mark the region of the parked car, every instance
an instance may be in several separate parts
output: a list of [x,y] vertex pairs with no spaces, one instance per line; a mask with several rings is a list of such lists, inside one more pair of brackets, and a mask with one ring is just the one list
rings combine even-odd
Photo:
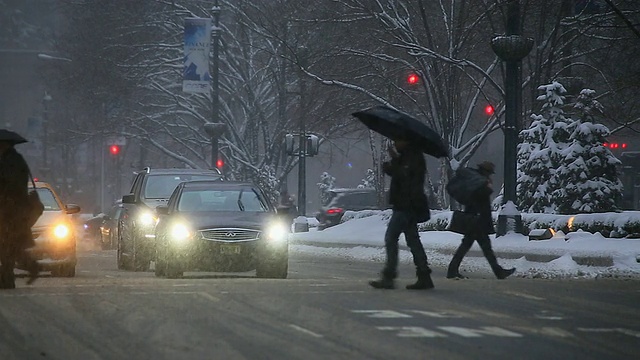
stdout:
[[84,236],[85,239],[96,245],[101,243],[101,237],[100,228],[104,222],[104,218],[107,214],[101,213],[90,217],[83,222]]
[[[37,191],[45,211],[32,227],[32,233],[36,245],[30,249],[31,254],[38,262],[40,271],[50,271],[52,276],[69,277],[75,277],[77,259],[76,255],[77,237],[77,224],[71,215],[80,212],[80,206],[73,204],[64,204],[50,184],[42,182],[35,182]],[[18,269],[27,270],[25,264],[18,264]]]
[[119,222],[117,249],[117,263],[118,269],[141,271],[147,271],[155,255],[155,237],[154,230],[158,219],[155,212],[156,205],[165,205],[177,185],[184,181],[197,180],[222,180],[222,176],[218,170],[186,169],[171,168],[157,169],[146,168],[135,174],[129,194],[123,196],[122,201],[123,207]]
[[381,207],[378,203],[377,193],[375,189],[367,188],[346,188],[342,189],[334,189],[330,190],[330,200],[327,206],[322,207],[315,217],[318,221],[318,230],[322,230],[339,224],[343,216],[346,211],[376,210],[381,209],[386,207],[386,205]]
[[286,223],[286,214],[278,215],[276,208],[269,201],[260,188],[250,183],[238,182],[193,181],[182,183],[177,187],[167,205],[158,206],[159,220],[156,230],[156,276],[179,277],[186,271],[242,272],[256,269],[256,276],[262,278],[286,278],[288,271],[288,229]]
[[123,206],[121,202],[115,203],[104,216],[101,224],[99,228],[100,234],[100,245],[103,250],[115,249],[117,242],[120,217],[123,212]]

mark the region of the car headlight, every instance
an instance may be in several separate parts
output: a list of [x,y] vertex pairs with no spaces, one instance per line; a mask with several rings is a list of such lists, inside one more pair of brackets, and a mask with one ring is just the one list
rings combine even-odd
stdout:
[[191,239],[193,235],[193,231],[185,224],[181,223],[177,223],[172,226],[170,232],[170,237],[173,242],[180,243],[184,243],[190,239]]
[[55,226],[53,230],[53,233],[56,238],[61,239],[66,239],[70,234],[70,228],[65,224],[60,224],[56,226]]
[[275,223],[277,224],[272,224],[267,228],[266,232],[267,239],[271,242],[282,242],[287,240],[288,232],[287,228],[284,224],[280,223]]
[[158,219],[157,218],[151,211],[145,211],[139,215],[138,219],[141,225],[146,226],[151,226],[156,224]]

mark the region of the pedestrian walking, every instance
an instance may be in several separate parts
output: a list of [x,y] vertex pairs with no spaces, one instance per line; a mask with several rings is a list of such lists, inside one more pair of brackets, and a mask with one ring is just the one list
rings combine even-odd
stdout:
[[497,259],[492,249],[491,243],[489,235],[495,233],[491,212],[491,201],[490,196],[493,191],[491,177],[495,172],[495,165],[489,161],[484,161],[477,166],[477,169],[473,169],[486,178],[486,185],[481,187],[474,195],[468,205],[465,205],[465,212],[472,213],[477,215],[477,223],[463,236],[462,241],[455,253],[449,265],[446,277],[450,279],[461,279],[466,278],[459,271],[459,267],[464,257],[472,246],[475,240],[477,241],[485,257],[489,263],[495,275],[499,279],[504,279],[511,275],[515,272],[516,268],[505,269],[498,264]]
[[431,270],[428,265],[427,257],[419,236],[417,222],[428,220],[429,209],[426,195],[424,193],[424,186],[426,167],[424,156],[419,147],[404,138],[396,138],[393,145],[388,148],[391,160],[382,164],[383,172],[392,177],[389,192],[389,202],[392,206],[392,215],[389,221],[385,235],[386,262],[381,274],[381,279],[368,282],[373,288],[390,289],[395,287],[394,280],[397,276],[398,258],[399,247],[398,243],[400,234],[404,233],[407,244],[411,251],[416,269],[417,282],[406,286],[407,289],[430,289],[434,287],[430,274]]
[[0,289],[10,289],[15,288],[15,280],[14,269],[17,261],[24,262],[29,269],[30,277],[28,283],[32,283],[38,276],[37,262],[27,254],[26,249],[34,245],[31,229],[28,220],[28,186],[30,179],[30,170],[22,155],[17,152],[14,145],[27,141],[16,133],[2,129],[0,133],[0,258]]

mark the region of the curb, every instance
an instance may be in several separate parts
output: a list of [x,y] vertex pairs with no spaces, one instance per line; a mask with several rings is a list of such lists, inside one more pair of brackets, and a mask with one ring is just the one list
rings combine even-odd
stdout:
[[[536,254],[517,252],[494,251],[497,258],[516,259],[524,257],[528,261],[535,262],[548,263],[563,256],[560,255]],[[311,241],[298,240],[290,240],[290,244],[294,244],[328,248],[351,248],[360,247],[384,249],[384,246],[380,246],[367,244],[351,244]],[[574,256],[573,259],[578,265],[601,267],[609,267],[614,265],[612,256]],[[483,252],[476,250],[470,250],[466,256],[471,257],[484,257]],[[433,251],[443,254],[453,256],[455,249],[437,249]],[[400,245],[400,249],[409,251],[409,248],[405,245]],[[638,262],[640,262],[640,258],[637,258]]]

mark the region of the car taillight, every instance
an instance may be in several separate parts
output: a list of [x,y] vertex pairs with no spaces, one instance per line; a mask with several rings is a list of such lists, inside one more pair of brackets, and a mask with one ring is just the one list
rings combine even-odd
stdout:
[[327,210],[327,214],[335,214],[342,213],[343,211],[343,209],[341,208],[331,208]]

